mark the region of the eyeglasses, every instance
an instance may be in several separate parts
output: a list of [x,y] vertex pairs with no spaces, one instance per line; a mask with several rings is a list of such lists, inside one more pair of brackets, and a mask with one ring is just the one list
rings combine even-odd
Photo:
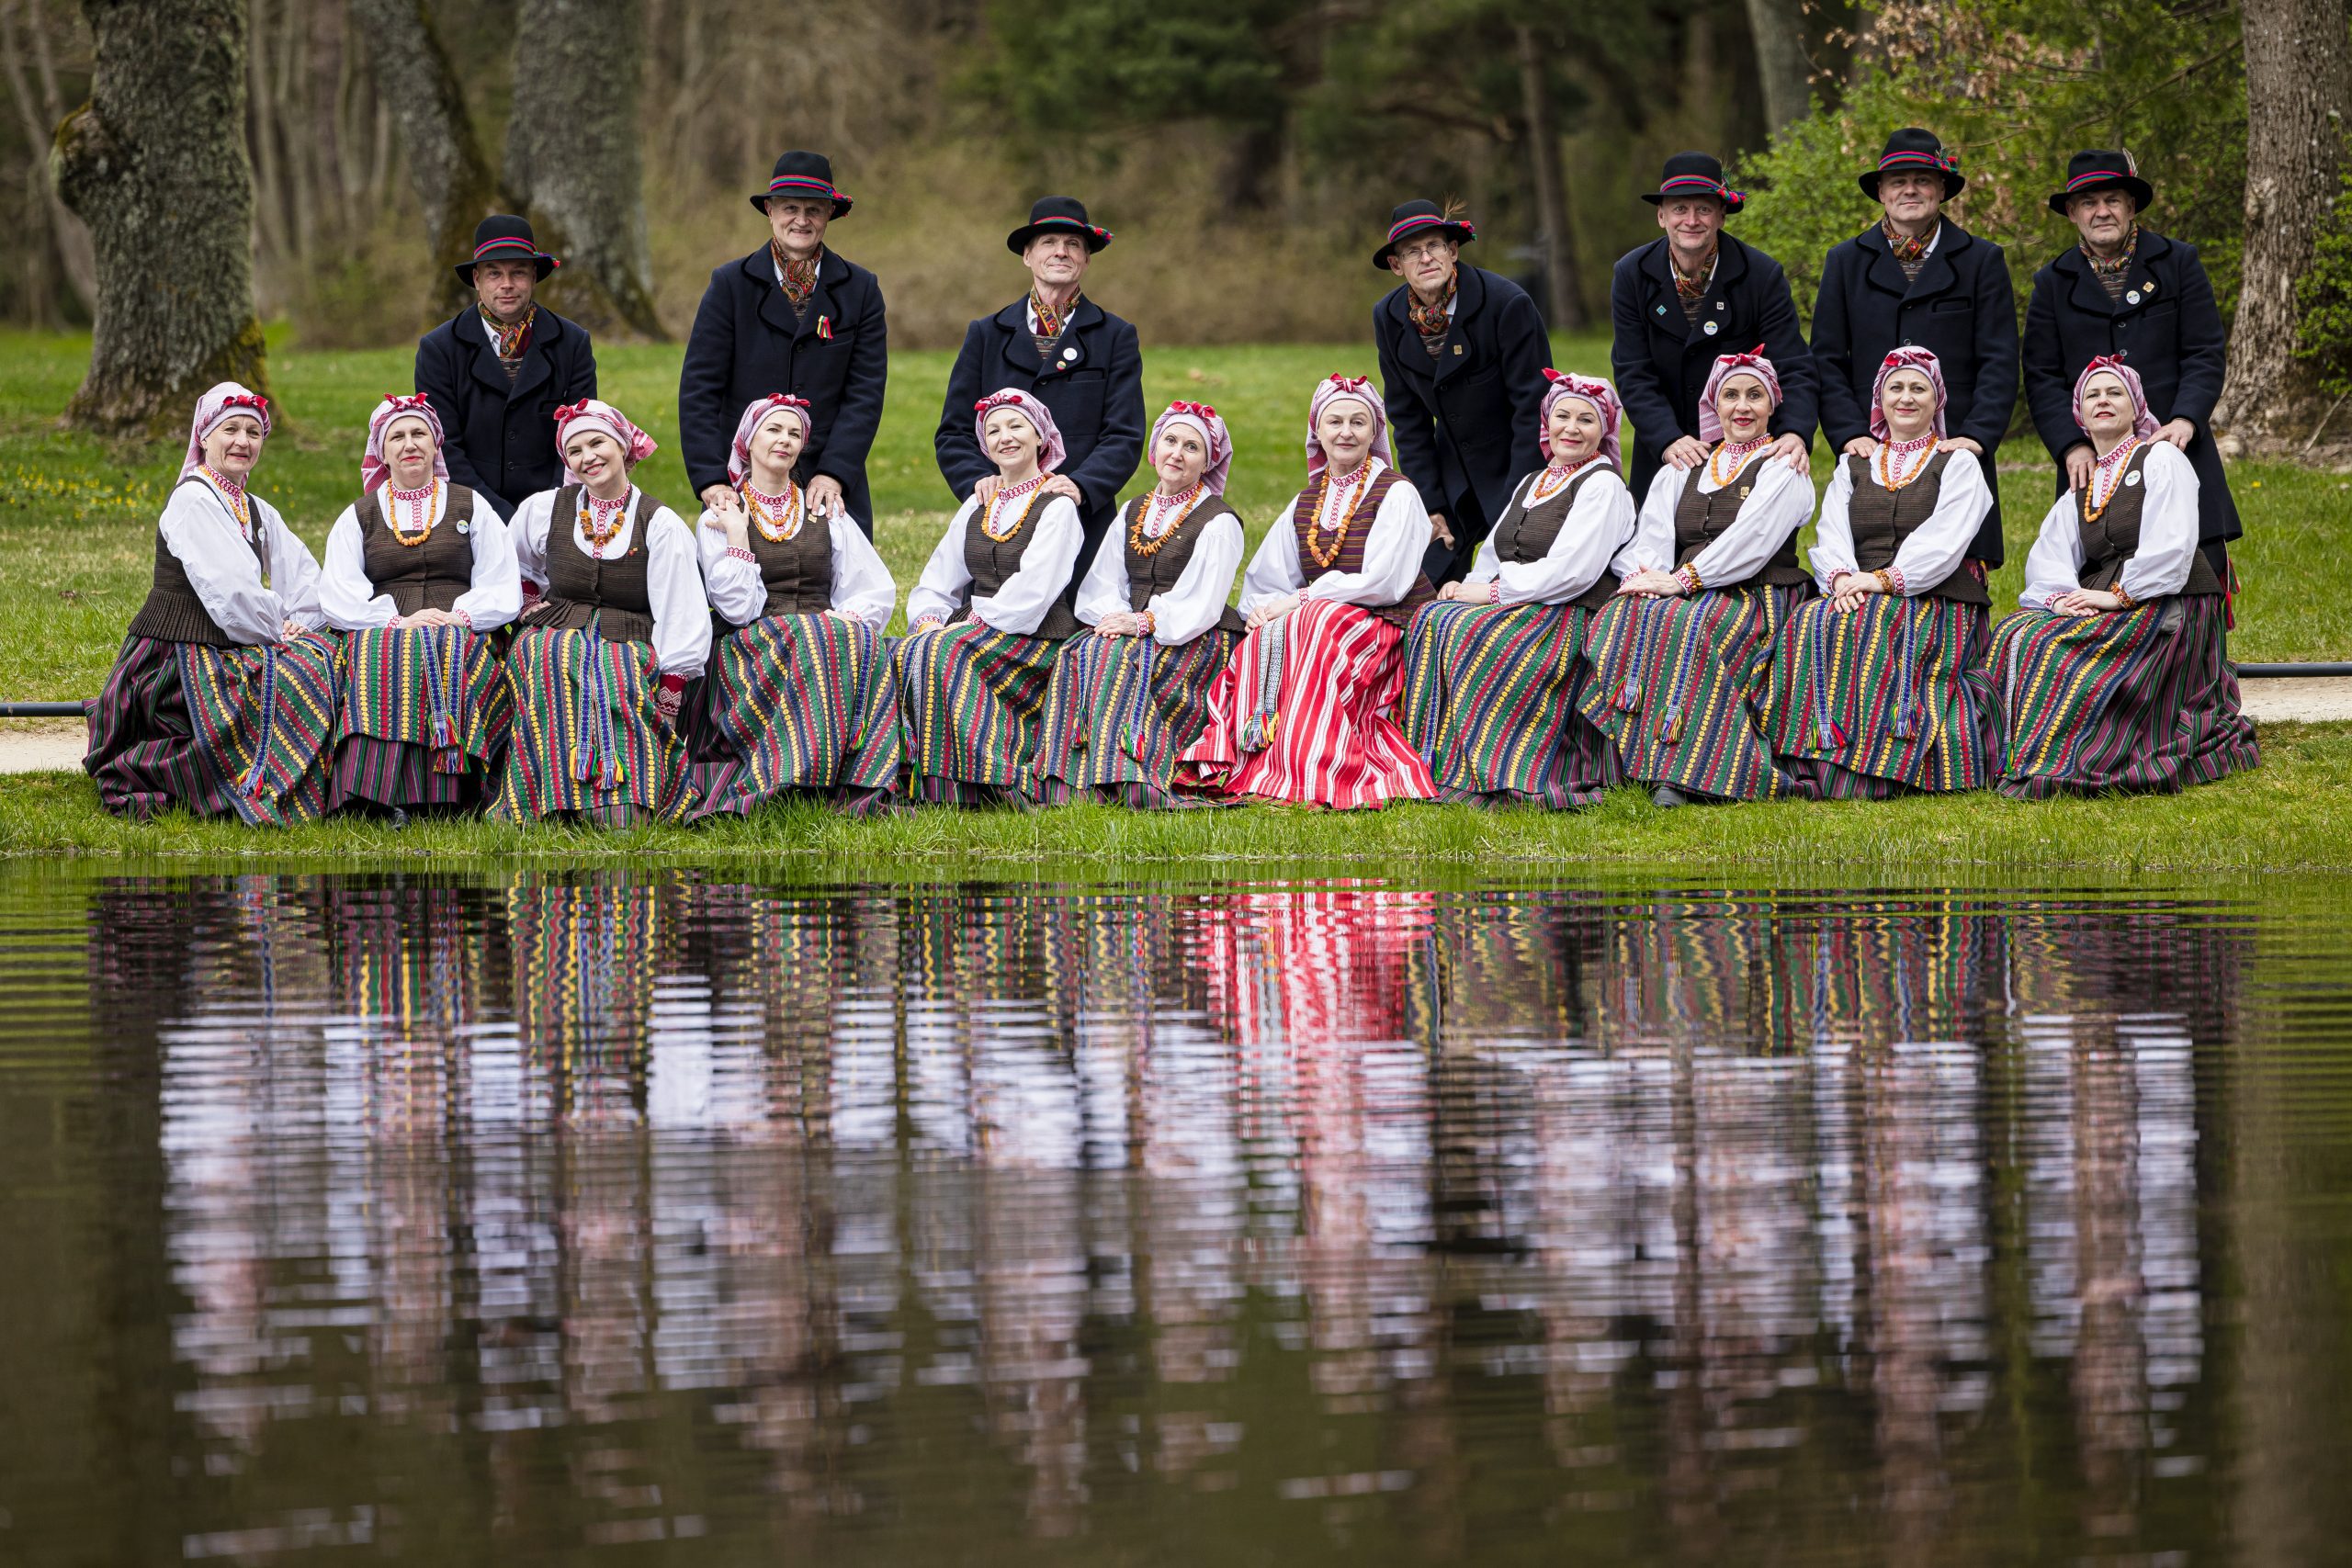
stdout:
[[1451,243],[1442,238],[1433,238],[1400,245],[1395,254],[1408,261],[1419,261],[1447,256]]

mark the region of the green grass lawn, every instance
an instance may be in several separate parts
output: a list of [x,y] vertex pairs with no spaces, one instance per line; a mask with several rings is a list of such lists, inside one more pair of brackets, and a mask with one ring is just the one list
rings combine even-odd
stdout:
[[[55,417],[86,369],[87,338],[0,333],[0,700],[65,700],[96,694],[150,577],[154,520],[176,468],[177,448],[121,449],[56,429]],[[2237,556],[2245,581],[2233,651],[2241,660],[2352,659],[2352,562],[2340,545],[2352,527],[2352,479],[2283,465],[2245,465],[2232,476],[2249,534]],[[1178,395],[1212,401],[1233,426],[1237,449],[1230,496],[1256,539],[1302,480],[1305,401],[1314,381],[1329,372],[1373,373],[1371,345],[1163,349],[1147,355],[1146,398],[1154,409]],[[384,392],[411,387],[412,355],[406,349],[345,353],[272,353],[273,394],[285,423],[265,456],[255,486],[316,548],[336,513],[356,496],[365,417]],[[905,596],[952,507],[931,449],[951,355],[930,351],[894,355],[886,412],[869,470],[877,509],[877,542]],[[684,510],[689,500],[675,434],[676,345],[608,347],[599,352],[603,392],[654,434],[662,447],[640,475],[647,490]],[[2045,468],[2019,464],[2003,472],[2011,564],[1995,578],[1995,593],[2013,601],[2033,528],[2050,499]],[[1560,338],[1555,358],[1565,367],[1606,374],[1605,338]],[[2029,439],[2011,445],[2019,458],[2035,451]],[[1816,475],[1826,476],[1826,453],[1816,453]]]

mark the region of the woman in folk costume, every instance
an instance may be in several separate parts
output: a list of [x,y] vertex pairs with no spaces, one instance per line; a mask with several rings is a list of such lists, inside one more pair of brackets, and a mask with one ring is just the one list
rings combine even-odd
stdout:
[[1905,790],[1952,791],[1985,787],[1998,771],[1998,717],[1985,660],[1990,624],[1984,568],[1967,553],[1993,504],[1993,488],[1977,455],[1946,442],[1946,389],[1939,356],[1926,349],[1898,347],[1886,355],[1875,378],[1870,419],[1875,454],[1842,457],[1821,507],[1809,564],[1826,597],[1800,606],[1782,627],[1768,733],[1783,768],[1823,797],[1886,797]]
[[642,818],[678,819],[692,802],[688,768],[677,730],[685,683],[705,665],[712,634],[693,533],[675,513],[632,484],[629,471],[656,447],[652,440],[611,405],[590,398],[556,410],[565,483],[525,500],[511,521],[526,606],[507,660],[515,709],[506,761],[490,815],[518,822],[563,812],[616,827]]
[[398,824],[412,806],[472,807],[484,795],[505,742],[512,706],[503,664],[489,634],[513,621],[522,606],[519,572],[509,530],[493,508],[449,478],[439,416],[424,396],[393,394],[371,414],[362,471],[363,497],[338,517],[328,536],[319,592],[328,626],[348,636],[329,804],[366,803],[390,811]]
[[1318,384],[1309,406],[1308,486],[1294,500],[1288,522],[1270,529],[1245,573],[1240,606],[1249,633],[1210,690],[1208,728],[1178,760],[1179,785],[1338,808],[1377,807],[1391,799],[1430,799],[1437,794],[1430,771],[1393,719],[1404,692],[1403,632],[1417,609],[1435,596],[1419,566],[1430,534],[1423,499],[1394,466],[1381,395],[1367,378],[1334,376]]
[[1522,478],[1464,581],[1447,585],[1413,622],[1408,643],[1407,733],[1447,797],[1486,802],[1532,801],[1557,808],[1590,805],[1616,777],[1613,747],[1574,706],[1573,696],[1586,671],[1585,649],[1589,623],[1618,591],[1615,561],[1635,536],[1635,507],[1620,471],[1620,403],[1609,381],[1548,369],[1539,418],[1544,467]]
[[2259,765],[2256,734],[2240,710],[2236,672],[2224,658],[2225,590],[2199,546],[2199,479],[2188,457],[2161,438],[2137,373],[2116,358],[2092,359],[2075,384],[2073,408],[2096,457],[2088,483],[2062,496],[2048,512],[2029,558],[2020,607],[1995,628],[1991,663],[2006,727],[2000,792],[2025,798],[2114,789],[2173,792]]
[[1006,388],[978,400],[974,419],[979,438],[1001,481],[984,503],[977,492],[955,514],[908,600],[909,632],[897,650],[901,720],[911,792],[916,798],[975,805],[1026,800],[1032,789],[1047,682],[1064,640],[1080,628],[1062,599],[1083,537],[1075,503],[1043,488],[1066,456],[1061,435],[1047,407],[1031,393]]
[[1177,400],[1162,413],[1153,429],[1148,453],[1159,480],[1154,490],[1128,502],[1078,591],[1074,613],[1093,632],[1068,641],[1049,683],[1037,771],[1040,793],[1054,799],[1093,795],[1142,808],[1199,804],[1170,791],[1176,757],[1206,724],[1209,685],[1225,667],[1242,631],[1239,615],[1226,603],[1246,547],[1241,520],[1223,497],[1233,453],[1227,423],[1206,404]]
[[272,507],[246,489],[273,424],[266,398],[225,381],[199,398],[179,479],[158,521],[153,583],[90,717],[85,766],[107,811],[144,819],[176,803],[201,816],[235,816],[251,826],[281,826],[322,816],[326,805],[326,749],[334,732],[336,648],[319,628],[318,563]]
[[1588,643],[1592,675],[1577,698],[1582,713],[1613,739],[1624,776],[1651,786],[1657,805],[1677,807],[1693,797],[1755,800],[1798,792],[1798,784],[1778,770],[1759,724],[1770,703],[1776,639],[1790,613],[1810,594],[1811,581],[1796,561],[1795,536],[1813,512],[1814,494],[1808,476],[1766,456],[1775,442],[1768,425],[1781,395],[1772,362],[1758,352],[1718,356],[1704,390],[1699,421],[1708,459],[1685,472],[1667,465],[1654,477],[1644,502],[1621,593],[1598,617]]
[[871,806],[897,786],[901,757],[894,680],[880,634],[896,604],[896,586],[860,523],[840,508],[815,508],[791,475],[814,430],[808,402],[788,394],[771,394],[747,406],[734,434],[727,471],[741,503],[704,512],[696,532],[705,590],[719,624],[694,732],[699,814],[741,813],[787,789],[834,792],[853,808]]

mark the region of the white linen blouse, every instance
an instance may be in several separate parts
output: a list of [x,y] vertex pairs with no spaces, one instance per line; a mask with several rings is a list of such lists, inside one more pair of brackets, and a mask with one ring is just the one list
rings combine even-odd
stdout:
[[[664,675],[690,675],[700,672],[712,645],[708,609],[694,539],[686,525],[666,505],[657,505],[650,520],[642,515],[648,497],[633,486],[621,526],[601,551],[592,551],[575,510],[570,529],[573,544],[582,552],[608,561],[627,554],[639,525],[646,528],[648,592],[653,616],[652,642],[658,671]],[[548,543],[556,490],[526,498],[510,521],[520,574],[544,593],[548,581]]]

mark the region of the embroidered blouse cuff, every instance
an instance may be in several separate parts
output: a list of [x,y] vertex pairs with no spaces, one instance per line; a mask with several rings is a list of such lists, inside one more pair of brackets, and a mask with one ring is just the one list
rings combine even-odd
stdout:
[[1908,592],[1906,581],[1900,568],[1890,566],[1883,574],[1883,580],[1890,593],[1898,596],[1905,596]]
[[526,601],[534,600],[541,596],[543,591],[540,585],[526,577],[521,581],[521,591],[523,598]]
[[457,619],[469,631],[474,630],[474,624],[469,612],[460,609],[453,612]]
[[1489,604],[1499,604],[1501,601],[1502,583],[1498,575],[1497,578],[1490,580],[1487,585],[1487,600]]
[[739,559],[757,565],[757,558],[752,551],[746,547],[729,546],[724,553],[730,558]]
[[665,673],[660,677],[660,685],[663,691],[673,693],[682,693],[687,682],[688,676],[681,673]]
[[1693,564],[1686,564],[1672,574],[1680,586],[1685,596],[1694,595],[1704,588],[1703,581]]

